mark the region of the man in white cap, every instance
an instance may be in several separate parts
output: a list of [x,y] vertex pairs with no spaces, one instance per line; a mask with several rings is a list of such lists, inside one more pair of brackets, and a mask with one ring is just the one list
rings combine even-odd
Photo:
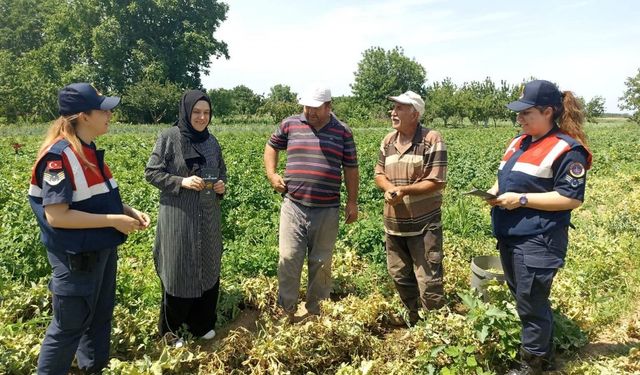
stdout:
[[[301,273],[305,257],[308,256],[308,282],[305,308],[309,314],[320,314],[319,301],[329,298],[331,287],[331,268],[332,254],[338,231],[341,181],[343,170],[347,194],[345,213],[345,223],[349,224],[356,221],[358,215],[357,200],[359,179],[356,149],[351,130],[331,113],[331,91],[325,88],[317,88],[307,92],[299,102],[303,107],[303,113],[284,119],[266,144],[264,155],[266,174],[272,187],[284,197],[280,215],[278,280],[279,284],[278,303],[283,309],[290,321],[294,321],[299,293]],[[277,173],[278,152],[285,149],[287,156],[284,178]]]
[[447,158],[446,146],[439,132],[422,126],[419,120],[424,113],[425,103],[419,95],[412,91],[408,91],[400,95],[387,97],[395,104],[391,112],[391,125],[394,130],[385,136],[381,143],[378,159],[375,169],[375,184],[384,191],[384,224],[386,235],[387,267],[402,301],[409,312],[409,324],[414,325],[419,319],[419,307],[427,309],[439,308],[444,304],[443,273],[442,225],[441,218],[442,190],[446,184]]

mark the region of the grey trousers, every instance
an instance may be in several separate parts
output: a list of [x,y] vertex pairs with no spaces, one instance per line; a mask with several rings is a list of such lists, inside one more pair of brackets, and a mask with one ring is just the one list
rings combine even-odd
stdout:
[[438,225],[434,228],[427,228],[422,235],[407,237],[395,236],[387,234],[386,239],[387,261],[388,271],[393,280],[402,302],[410,312],[415,314],[421,306],[427,309],[438,308],[444,306],[443,269],[442,261],[443,255],[443,248],[442,227]]
[[339,212],[339,207],[323,208],[312,208],[296,203],[285,197],[281,209],[279,232],[279,253],[278,276],[279,287],[278,296],[278,303],[286,312],[295,312],[299,295],[301,273],[305,257],[308,257],[308,265],[309,273],[307,289],[306,308],[309,313],[320,314],[319,302],[324,299],[328,299],[331,289],[331,267],[332,255],[338,232]]

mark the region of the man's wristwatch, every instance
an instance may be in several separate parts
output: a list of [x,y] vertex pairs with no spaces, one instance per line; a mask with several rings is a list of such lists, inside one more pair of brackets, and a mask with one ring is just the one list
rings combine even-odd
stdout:
[[521,207],[522,207],[526,206],[528,202],[528,198],[527,198],[526,194],[521,194],[519,198],[519,202]]

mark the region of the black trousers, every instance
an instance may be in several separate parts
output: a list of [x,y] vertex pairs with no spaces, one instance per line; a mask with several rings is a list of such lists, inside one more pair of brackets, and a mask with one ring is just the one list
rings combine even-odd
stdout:
[[214,328],[217,318],[217,306],[219,291],[219,279],[212,288],[204,292],[201,297],[193,298],[182,298],[168,295],[163,287],[163,298],[161,306],[158,327],[161,337],[170,332],[179,336],[179,330],[184,324],[188,332],[197,337],[202,336]]

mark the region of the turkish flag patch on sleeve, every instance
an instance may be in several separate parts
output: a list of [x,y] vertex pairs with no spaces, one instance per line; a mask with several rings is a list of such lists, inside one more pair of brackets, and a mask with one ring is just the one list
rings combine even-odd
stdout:
[[54,161],[49,161],[47,164],[47,169],[52,170],[57,170],[62,169],[62,161],[60,160],[52,160]]

